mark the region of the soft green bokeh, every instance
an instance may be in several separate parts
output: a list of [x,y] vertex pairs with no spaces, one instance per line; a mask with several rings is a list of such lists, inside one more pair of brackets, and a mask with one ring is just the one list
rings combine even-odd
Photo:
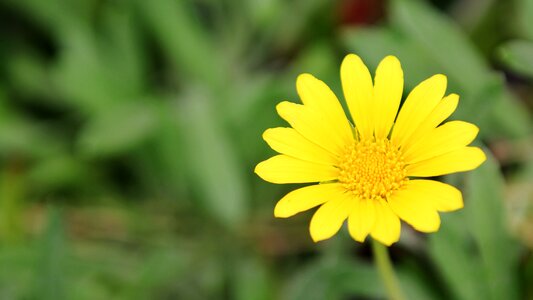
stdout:
[[312,211],[287,220],[273,218],[274,203],[293,187],[264,183],[253,172],[254,165],[275,153],[260,139],[264,129],[285,125],[275,112],[275,104],[283,100],[298,101],[294,82],[299,73],[310,72],[327,82],[341,97],[339,70],[341,59],[351,51],[361,56],[372,70],[385,55],[396,54],[402,62],[407,92],[428,76],[439,73],[448,75],[448,91],[462,96],[454,117],[476,123],[481,129],[477,143],[487,151],[489,160],[476,171],[441,178],[461,188],[465,198],[464,210],[443,214],[441,230],[434,234],[419,234],[404,224],[401,241],[390,249],[404,290],[409,299],[532,299],[533,295],[533,90],[533,0],[494,1],[349,0],[341,1],[311,0],[286,1],[278,0],[164,0],[146,1],[48,0],[4,0],[0,7],[0,299],[307,299],[382,299],[385,294],[367,246],[352,241],[344,229],[333,239],[314,245],[307,231]]

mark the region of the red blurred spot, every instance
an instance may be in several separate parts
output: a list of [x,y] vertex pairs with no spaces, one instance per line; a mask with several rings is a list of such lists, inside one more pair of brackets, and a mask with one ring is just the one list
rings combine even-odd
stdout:
[[374,23],[378,20],[383,16],[384,0],[344,0],[339,3],[338,9],[338,19],[341,24],[369,24]]

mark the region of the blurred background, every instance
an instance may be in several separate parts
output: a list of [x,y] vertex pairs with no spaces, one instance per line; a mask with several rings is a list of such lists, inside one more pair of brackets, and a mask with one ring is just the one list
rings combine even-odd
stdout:
[[454,1],[378,0],[246,0],[136,0],[1,0],[0,5],[0,299],[384,299],[385,292],[373,264],[369,246],[352,241],[345,230],[329,241],[313,244],[307,232],[311,211],[286,220],[273,218],[274,204],[294,186],[263,183],[253,172],[254,165],[275,153],[260,138],[266,128],[285,125],[275,112],[275,104],[283,100],[298,101],[294,80],[299,73],[309,72],[326,81],[340,97],[339,63],[348,52],[358,53],[373,71],[380,59],[389,54],[398,55],[404,68],[406,91],[433,74],[445,73],[449,80],[448,92],[461,94],[459,109],[452,117],[473,122],[481,128],[478,144],[485,147],[490,159],[477,171],[442,178],[460,187],[465,197],[465,209],[444,215],[440,232],[423,236],[404,224],[401,240],[390,249],[404,290],[409,299],[533,299],[533,134],[531,117],[533,110],[533,0],[458,0]]

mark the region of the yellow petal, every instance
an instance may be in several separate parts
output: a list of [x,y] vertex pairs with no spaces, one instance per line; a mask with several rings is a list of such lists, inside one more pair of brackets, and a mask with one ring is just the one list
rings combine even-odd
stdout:
[[339,157],[344,151],[346,145],[346,141],[340,135],[334,134],[324,118],[321,114],[305,106],[285,101],[280,103],[276,107],[279,115],[284,119],[297,131],[304,137],[314,143],[324,148]]
[[307,210],[331,200],[339,197],[345,191],[339,183],[328,183],[324,184],[312,185],[295,190],[289,193],[280,200],[276,205],[274,211],[275,217],[282,218],[286,218]]
[[309,74],[301,74],[297,79],[297,91],[304,105],[314,110],[323,116],[326,122],[332,130],[329,134],[338,135],[338,138],[348,143],[353,139],[352,129],[344,111],[337,98],[328,86],[322,81]]
[[371,75],[367,67],[357,55],[353,54],[350,54],[346,56],[341,65],[341,79],[344,95],[353,120],[360,136],[364,138],[369,138],[373,135],[373,130],[371,117],[373,112],[372,107],[372,103],[373,87]]
[[403,154],[406,163],[410,164],[415,163],[453,151],[466,146],[471,143],[479,132],[479,128],[473,124],[461,121],[451,121],[442,125],[431,131],[428,135],[413,146]]
[[343,193],[323,204],[316,212],[312,218],[310,224],[310,232],[312,239],[316,242],[330,238],[337,233],[352,210],[355,202],[353,197],[347,193]]
[[385,245],[389,246],[399,240],[401,227],[399,219],[397,215],[393,213],[389,206],[386,202],[382,200],[374,201],[375,209],[375,221],[374,226],[371,231],[371,237]]
[[263,133],[263,138],[269,145],[272,149],[280,153],[303,160],[330,165],[337,165],[338,159],[335,155],[305,138],[293,128],[285,128],[280,127],[268,129]]
[[372,115],[374,126],[375,137],[379,139],[387,137],[398,111],[402,95],[404,81],[403,80],[403,72],[399,60],[393,56],[386,56],[377,67],[374,84],[374,111]]
[[406,169],[408,176],[421,177],[430,177],[443,175],[458,172],[468,171],[476,168],[487,159],[482,150],[476,147],[465,147],[445,154],[407,166]]
[[463,200],[461,192],[456,188],[450,185],[441,182],[430,180],[410,180],[409,183],[410,187],[418,190],[426,195],[426,200],[431,203],[432,206],[439,211],[446,212],[457,210],[463,208]]
[[435,208],[431,203],[431,195],[427,195],[424,190],[418,189],[408,183],[407,185],[400,190],[394,192],[388,200],[390,207],[396,215],[419,231],[426,232],[434,232],[438,230],[440,225],[440,218]]
[[375,218],[375,207],[374,200],[355,200],[355,204],[353,209],[348,218],[348,226],[349,232],[353,239],[359,242],[363,242],[374,226]]
[[418,127],[428,116],[437,105],[444,95],[446,89],[447,81],[446,76],[439,74],[433,76],[417,85],[408,96],[399,113],[391,136],[391,141],[396,145],[401,146],[403,143]]
[[407,151],[409,150],[411,146],[423,138],[446,119],[454,112],[458,105],[459,97],[457,94],[449,94],[451,95],[444,97],[426,118],[410,136],[405,139],[402,143],[402,150]]
[[299,159],[284,155],[277,155],[258,164],[255,169],[255,173],[259,175],[264,180],[273,183],[277,183],[281,184],[286,183],[299,183],[318,182],[334,180],[338,177],[338,169],[332,166],[304,161]]

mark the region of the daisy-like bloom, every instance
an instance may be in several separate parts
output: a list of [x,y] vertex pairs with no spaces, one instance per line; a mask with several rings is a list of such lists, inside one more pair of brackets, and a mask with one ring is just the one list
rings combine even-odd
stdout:
[[263,137],[270,147],[280,154],[258,164],[254,171],[264,180],[277,184],[296,183],[316,183],[293,191],[282,198],[277,204],[274,211],[275,217],[286,218],[320,205],[310,223],[310,235],[315,242],[327,239],[336,234],[347,219],[349,233],[356,241],[363,242],[368,235],[386,245],[390,245],[400,239],[400,218],[420,232],[435,232],[440,228],[439,212],[453,211],[464,207],[461,192],[451,185],[424,178],[471,170],[479,166],[486,158],[481,149],[469,146],[479,131],[475,125],[461,121],[442,122],[455,111],[460,97],[454,93],[444,97],[447,83],[446,76],[438,74],[426,79],[411,91],[398,114],[403,90],[403,73],[399,60],[393,56],[387,56],[378,65],[373,82],[368,68],[357,55],[349,54],[342,63],[340,72],[344,96],[353,121],[352,125],[335,95],[326,84],[309,74],[302,74],[297,79],[296,87],[303,105],[285,101],[277,104],[277,112],[291,127],[272,128],[265,131]]

